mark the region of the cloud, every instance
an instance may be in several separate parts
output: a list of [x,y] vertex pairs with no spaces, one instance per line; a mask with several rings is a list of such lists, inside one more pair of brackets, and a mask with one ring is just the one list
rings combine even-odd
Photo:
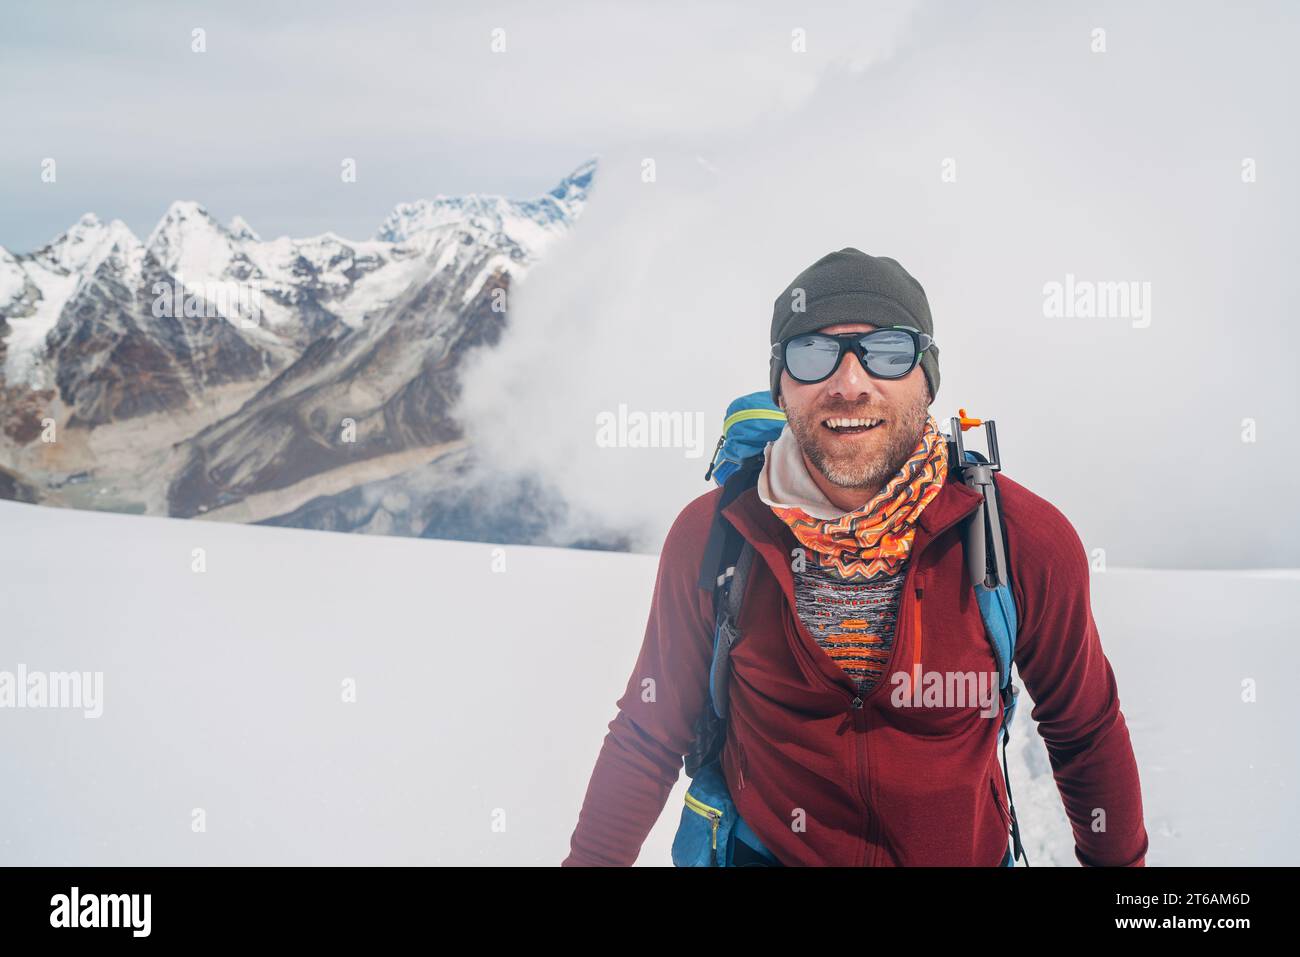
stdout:
[[[557,483],[598,522],[619,522],[655,549],[683,504],[708,489],[700,466],[680,449],[604,448],[595,441],[597,415],[618,409],[699,412],[716,429],[731,397],[765,388],[771,302],[795,274],[822,254],[848,245],[899,259],[928,290],[942,351],[943,380],[933,411],[943,424],[959,407],[997,420],[1006,474],[1055,503],[1111,565],[1227,568],[1300,563],[1286,501],[1297,452],[1284,437],[1295,396],[1291,366],[1297,343],[1285,281],[1295,237],[1296,185],[1284,170],[1297,145],[1295,128],[1278,122],[1295,79],[1287,50],[1297,31],[1296,16],[1275,5],[1248,19],[1211,5],[1173,16],[1111,2],[1081,12],[1027,2],[961,12],[926,6],[899,41],[874,51],[870,34],[858,37],[868,69],[848,59],[824,67],[812,96],[792,110],[759,117],[746,130],[646,138],[639,148],[605,151],[593,200],[575,232],[513,293],[510,331],[500,347],[467,370],[462,413],[496,469],[529,471]],[[1068,278],[1093,282],[1150,283],[1150,318],[1048,318],[1044,287]],[[1258,160],[1259,181],[1242,182],[1243,157]],[[641,182],[643,158],[656,159],[657,181]],[[1243,442],[1244,420],[1256,422],[1259,441]],[[1098,26],[1105,30],[1106,53],[1091,52]]]

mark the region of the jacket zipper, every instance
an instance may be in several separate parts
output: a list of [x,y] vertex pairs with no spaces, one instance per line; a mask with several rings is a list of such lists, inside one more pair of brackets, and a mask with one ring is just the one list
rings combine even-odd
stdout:
[[871,845],[871,837],[873,829],[873,816],[870,810],[866,741],[865,736],[867,725],[864,700],[860,694],[854,694],[849,704],[853,711],[855,747],[858,757],[858,777],[859,793],[862,805],[864,842],[862,850],[862,858],[857,866],[867,866],[870,862],[866,859],[868,850]]
[[[864,824],[864,858],[874,835],[877,839],[877,860],[879,831],[869,810],[869,769],[866,765],[865,732],[868,726],[865,705],[890,682],[882,679],[864,698],[855,690],[850,690],[826,676],[818,665],[807,641],[801,635],[802,624],[796,608],[790,607],[799,644],[805,655],[813,658],[814,670],[825,686],[844,695],[854,716],[856,747],[860,756],[858,782],[860,798],[863,802]],[[920,602],[922,587],[914,585],[914,572],[921,553],[914,551],[910,557],[905,575],[902,594],[906,596],[908,587],[914,588],[915,596],[913,627],[918,641],[920,637]],[[903,634],[903,617],[905,610],[900,607],[899,616],[895,623],[894,638],[889,657],[882,677],[886,677],[899,656],[899,639]],[[970,514],[972,508],[931,533],[926,546]],[[875,862],[864,860],[863,865],[870,866]],[[787,596],[787,605],[793,600]],[[919,644],[917,658],[919,662]]]
[[[825,684],[847,697],[855,728],[855,745],[859,759],[859,773],[858,777],[859,795],[863,803],[864,827],[863,862],[858,866],[873,866],[879,854],[867,861],[868,851],[879,831],[870,810],[869,788],[870,780],[867,758],[865,736],[868,726],[865,705],[889,683],[887,679],[890,669],[898,659],[901,646],[899,640],[904,633],[903,620],[906,610],[902,606],[908,603],[903,600],[896,620],[890,655],[880,681],[865,697],[855,690],[849,690],[826,677],[819,668],[814,668]],[[914,588],[914,594],[920,595],[920,586],[913,586],[915,562],[916,555],[906,570],[902,595],[907,596],[909,587]],[[919,636],[919,606],[913,608],[915,615],[912,622],[915,635]],[[810,656],[812,654],[801,638],[800,644]],[[795,611],[796,629],[802,626]]]
[[[870,700],[888,684],[888,672],[898,659],[901,647],[899,639],[905,634],[903,627],[906,601],[902,601],[896,621],[890,655],[881,678],[873,689],[865,697],[855,690],[849,691],[825,678],[820,669],[816,670],[826,684],[846,695],[853,718],[859,771],[858,780],[860,798],[863,802],[864,834],[863,860],[859,866],[874,866],[879,854],[879,829],[870,810],[870,769],[868,765],[865,733],[868,728],[866,702]],[[922,591],[921,586],[912,586],[914,565],[909,564],[905,577],[902,595],[907,596],[909,587],[913,587],[918,602]],[[911,621],[913,633],[919,641],[920,631],[919,605],[914,604]],[[868,849],[873,846],[873,837],[878,851],[868,860]],[[919,662],[919,645],[917,658]]]

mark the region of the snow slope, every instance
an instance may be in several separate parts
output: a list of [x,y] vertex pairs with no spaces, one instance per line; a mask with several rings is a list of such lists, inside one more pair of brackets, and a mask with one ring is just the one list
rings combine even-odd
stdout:
[[[504,548],[505,571],[494,571],[492,545],[328,533],[43,508],[0,500],[0,669],[103,671],[104,716],[92,721],[73,711],[0,710],[5,746],[0,755],[0,864],[556,864],[564,857],[594,760],[640,643],[658,560],[650,556],[517,546]],[[1300,671],[1300,572],[1238,573],[1111,570],[1093,576],[1093,607],[1117,678],[1141,768],[1151,846],[1149,864],[1297,864],[1300,842],[1292,805],[1299,778],[1292,731],[1300,720],[1300,699],[1283,682]],[[1011,757],[1014,795],[1026,827],[1032,864],[1074,864],[1071,839],[1026,702],[1018,714]],[[643,850],[641,864],[666,864],[686,782],[683,776]],[[1258,704],[1241,704],[1241,681],[1258,681]],[[341,683],[356,680],[357,702],[341,703]],[[205,548],[206,572],[190,570],[194,548]],[[191,831],[193,808],[206,811],[206,832]]]

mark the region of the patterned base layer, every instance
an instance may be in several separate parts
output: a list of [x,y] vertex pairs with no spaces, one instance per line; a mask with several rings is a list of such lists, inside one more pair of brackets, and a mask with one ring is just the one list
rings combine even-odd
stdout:
[[895,574],[879,576],[871,580],[842,578],[836,571],[810,565],[803,571],[795,571],[795,596],[798,615],[819,646],[849,675],[855,679],[860,692],[869,692],[878,682],[889,660],[895,633],[900,595],[906,572],[906,563]]

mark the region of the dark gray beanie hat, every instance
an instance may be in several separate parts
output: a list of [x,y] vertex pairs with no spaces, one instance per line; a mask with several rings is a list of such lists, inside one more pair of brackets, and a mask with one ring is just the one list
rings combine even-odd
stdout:
[[[900,324],[912,326],[933,336],[933,323],[927,298],[921,285],[893,258],[870,256],[854,248],[848,247],[823,257],[799,274],[775,301],[770,336],[772,346],[791,336],[814,331],[838,323],[867,323],[878,326]],[[934,398],[939,386],[938,347],[933,345],[923,354],[920,364]],[[774,355],[770,361],[772,399],[777,403],[782,367],[781,360]]]

